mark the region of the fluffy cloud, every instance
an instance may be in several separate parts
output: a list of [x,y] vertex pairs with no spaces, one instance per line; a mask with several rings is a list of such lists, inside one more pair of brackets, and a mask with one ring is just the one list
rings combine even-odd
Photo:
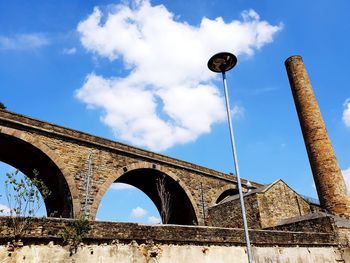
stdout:
[[149,217],[148,218],[148,223],[151,224],[160,224],[161,223],[161,219],[159,217],[151,216]]
[[77,51],[75,47],[71,48],[64,48],[62,51],[63,54],[68,55],[74,55],[76,52]]
[[138,206],[139,207],[137,207],[133,209],[132,210],[130,214],[130,217],[133,219],[139,219],[143,217],[147,214],[147,210],[144,209]]
[[27,50],[36,49],[45,46],[49,44],[49,41],[47,37],[42,34],[34,33],[30,34],[18,34],[10,37],[8,36],[0,36],[0,50]]
[[110,8],[108,14],[103,14],[99,8],[95,8],[92,14],[78,25],[82,45],[95,56],[106,57],[111,61],[122,59],[126,75],[108,78],[92,73],[87,76],[85,83],[76,93],[77,98],[85,103],[90,107],[103,109],[102,121],[112,129],[117,137],[136,145],[159,151],[164,150],[176,144],[182,144],[196,140],[201,134],[209,133],[213,124],[225,120],[225,113],[223,99],[213,81],[218,75],[209,71],[206,66],[208,58],[216,52],[229,51],[239,55],[253,55],[255,50],[272,41],[275,33],[281,30],[281,25],[274,26],[265,21],[261,21],[259,15],[252,10],[242,12],[242,20],[236,20],[226,23],[221,17],[214,19],[203,18],[199,26],[193,26],[177,20],[163,5],[152,6],[148,0],[117,5]]
[[10,214],[11,210],[11,209],[5,205],[1,204],[0,205],[0,216],[9,216],[11,213]]
[[110,188],[114,190],[121,191],[119,190],[124,190],[135,189],[135,187],[131,185],[123,183],[113,183]]
[[350,98],[346,100],[344,104],[345,109],[344,110],[342,118],[344,122],[347,127],[350,127]]
[[237,119],[243,118],[245,114],[245,108],[242,106],[235,105],[232,109],[231,112],[232,118]]
[[348,169],[344,170],[342,170],[342,172],[345,182],[347,186],[348,191],[348,195],[350,195],[350,166]]

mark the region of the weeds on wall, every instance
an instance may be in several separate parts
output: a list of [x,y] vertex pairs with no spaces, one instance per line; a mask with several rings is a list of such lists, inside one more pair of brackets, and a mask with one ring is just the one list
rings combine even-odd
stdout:
[[1,213],[9,216],[10,221],[9,225],[10,229],[10,237],[17,238],[23,235],[30,226],[34,217],[43,204],[42,198],[45,199],[49,197],[51,193],[43,181],[38,178],[39,172],[34,169],[31,178],[24,176],[23,178],[19,178],[19,171],[17,170],[6,174],[5,187],[5,195],[8,207],[7,211],[0,210]]
[[91,229],[88,220],[84,217],[86,216],[82,216],[78,219],[70,222],[68,226],[66,226],[60,234],[60,235],[63,239],[64,244],[70,245],[69,246],[71,255],[77,251],[78,246],[88,234],[90,230]]
[[0,102],[0,110],[5,110],[7,108],[4,103]]

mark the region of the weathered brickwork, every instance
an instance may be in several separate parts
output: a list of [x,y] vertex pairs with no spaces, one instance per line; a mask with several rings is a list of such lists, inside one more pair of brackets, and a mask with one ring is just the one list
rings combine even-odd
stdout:
[[316,100],[305,68],[301,56],[293,56],[287,59],[285,63],[294,99],[295,104],[299,119],[309,158],[321,206],[328,210],[330,213],[350,218],[350,198],[347,194],[346,186],[329,138]]
[[[184,203],[183,211],[173,211],[173,213],[186,213],[186,210],[193,210],[193,215],[189,215],[185,224],[199,223],[204,225],[203,208],[211,207],[225,190],[237,188],[235,177],[196,165],[151,152],[55,125],[6,111],[0,111],[0,145],[5,146],[0,149],[0,160],[8,163],[21,170],[28,171],[36,165],[42,170],[41,174],[48,183],[56,177],[61,177],[55,181],[68,186],[59,189],[55,189],[56,183],[51,183],[52,192],[59,192],[63,190],[63,194],[55,196],[51,204],[66,203],[71,203],[71,212],[67,212],[69,204],[64,207],[53,207],[50,215],[68,217],[77,216],[85,211],[91,218],[95,218],[98,207],[105,193],[112,183],[119,180],[126,180],[137,187],[149,187],[143,189],[157,205],[156,187],[146,186],[151,175],[158,174],[166,175],[173,188],[173,193],[177,198],[175,206],[176,210],[181,210],[180,206]],[[39,156],[36,161],[34,156],[30,163],[21,162],[26,155]],[[91,154],[91,177],[88,178],[89,163],[88,158]],[[260,184],[252,183],[256,188]],[[46,203],[46,208],[50,207],[50,203]],[[134,177],[138,180],[129,179]],[[247,181],[243,180],[244,186]],[[202,198],[205,203],[203,207]],[[54,174],[52,169],[56,169]],[[177,223],[175,218],[173,223]]]
[[[102,243],[116,241],[128,243],[133,240],[140,242],[144,242],[152,240],[162,243],[181,244],[211,244],[244,245],[245,241],[243,229],[232,229],[212,227],[185,226],[165,225],[145,225],[133,223],[120,223],[91,221],[89,222],[91,229],[84,242],[91,243]],[[295,232],[268,230],[250,230],[251,243],[256,246],[281,245],[296,246],[319,245],[335,245],[339,244],[337,237],[334,233],[312,232]],[[22,240],[34,239],[49,240],[54,240],[57,242],[62,242],[62,238],[60,234],[72,221],[72,219],[60,219],[38,218],[33,220],[26,232],[21,235]],[[0,243],[5,244],[9,239],[11,231],[10,222],[7,218],[0,218]]]
[[350,247],[350,220],[322,212],[318,212],[316,213],[312,213],[304,216],[287,219],[281,221],[279,225],[267,229],[270,230],[277,230],[295,232],[309,232],[328,233],[332,233],[336,235],[338,240],[339,244],[344,247]]
[[[208,225],[213,226],[219,227],[236,228],[243,228],[242,215],[240,205],[240,201],[237,197],[236,199],[219,204],[210,208],[209,207],[208,220]],[[244,198],[244,202],[246,210],[247,222],[249,228],[256,229],[261,229],[261,225],[257,197],[256,195],[249,195]]]
[[[281,220],[298,216],[302,216],[311,212],[310,205],[287,185],[281,180],[279,180],[272,184],[255,190],[245,196],[244,199],[248,224],[249,228],[259,229],[266,228],[278,225]],[[232,200],[229,199],[209,209],[209,224],[214,226],[239,228],[243,227],[239,198],[237,196]]]
[[[4,262],[49,262],[53,254],[55,262],[153,262],[189,262],[247,262],[243,229],[190,226],[160,225],[143,225],[132,223],[118,223],[89,221],[90,230],[76,248],[64,243],[61,233],[68,227],[72,227],[73,219],[41,218],[33,218],[28,228],[16,239],[12,239],[12,219],[2,217],[0,221],[0,259]],[[298,262],[313,263],[346,262],[350,261],[349,239],[349,229],[341,228],[341,234],[337,231],[330,231],[322,226],[329,226],[329,222],[317,222],[320,226],[312,226],[315,222],[311,221],[306,231],[249,230],[253,257],[255,263],[280,262]]]
[[258,193],[257,196],[261,225],[262,228],[265,228],[276,225],[282,219],[305,215],[311,212],[309,204],[294,191],[286,184],[281,180],[280,180],[273,184],[267,189],[262,193]]
[[318,213],[310,214],[300,217],[290,218],[282,221],[280,224],[266,229],[273,230],[277,230],[295,232],[315,232],[330,233],[335,232],[336,226],[333,217],[324,213],[320,212]]
[[336,231],[338,235],[338,237],[339,243],[346,247],[350,247],[350,228],[337,228]]

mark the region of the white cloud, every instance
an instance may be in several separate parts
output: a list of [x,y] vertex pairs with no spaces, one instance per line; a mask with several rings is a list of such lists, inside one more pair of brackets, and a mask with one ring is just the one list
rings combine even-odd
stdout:
[[131,185],[123,183],[113,183],[110,188],[110,189],[117,190],[117,191],[124,190],[135,189],[135,187]]
[[347,127],[350,127],[350,98],[349,98],[345,101],[344,105],[344,109],[345,107],[342,118],[344,122]]
[[99,8],[95,8],[92,14],[85,20],[79,23],[78,28],[83,46],[95,56],[105,57],[112,61],[122,59],[127,75],[123,77],[107,78],[92,73],[87,76],[85,83],[76,93],[77,98],[93,108],[102,108],[105,113],[101,120],[112,129],[117,137],[136,145],[145,147],[158,151],[164,150],[176,144],[182,144],[196,140],[200,135],[210,132],[213,124],[225,120],[225,113],[223,99],[213,81],[220,75],[211,72],[206,68],[207,61],[215,52],[229,51],[239,55],[253,55],[255,50],[272,41],[275,33],[282,29],[282,25],[274,26],[265,21],[261,21],[258,14],[252,10],[242,12],[242,20],[234,20],[227,23],[220,17],[213,20],[204,17],[198,27],[177,20],[163,5],[152,6],[148,0],[134,1],[130,4],[120,4],[111,8],[108,14],[102,14]]
[[40,48],[49,44],[50,43],[48,38],[42,34],[38,33],[33,33],[31,34],[18,34],[10,37],[8,36],[0,36],[0,50],[30,50]]
[[0,205],[0,216],[9,216],[11,213],[10,214],[11,210],[8,206],[1,204]]
[[151,224],[160,224],[161,223],[161,219],[159,217],[151,216],[149,217],[148,218],[148,223]]
[[144,209],[138,206],[139,207],[137,207],[133,209],[132,210],[130,214],[130,217],[133,219],[138,219],[143,217],[147,214],[147,210]]
[[74,47],[72,48],[67,48],[63,49],[62,53],[66,55],[74,55],[76,52],[78,50]]
[[232,118],[236,119],[240,119],[244,117],[245,113],[245,108],[242,106],[235,105],[231,110],[231,112]]
[[345,182],[347,186],[348,191],[348,195],[350,195],[350,167],[345,170],[342,170],[342,172]]

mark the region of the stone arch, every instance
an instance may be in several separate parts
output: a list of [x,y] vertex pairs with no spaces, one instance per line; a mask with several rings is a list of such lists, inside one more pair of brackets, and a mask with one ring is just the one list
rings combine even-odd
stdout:
[[29,133],[7,127],[0,127],[0,134],[0,160],[16,168],[30,178],[34,168],[39,171],[39,178],[47,185],[51,192],[51,195],[45,200],[44,200],[48,216],[55,216],[69,218],[77,216],[80,210],[80,205],[74,179],[70,177],[65,165],[51,149]]
[[217,204],[228,196],[232,196],[233,195],[238,194],[238,190],[237,185],[229,184],[230,185],[226,185],[220,188],[217,192],[218,193],[213,200],[214,203],[211,205],[213,205]]
[[[130,184],[145,192],[155,204],[159,211],[159,204],[156,199],[157,199],[154,193],[156,191],[154,184],[153,193],[146,190],[146,188],[141,185],[141,182],[138,184],[130,178],[133,176],[137,176],[136,173],[140,172],[148,174],[148,180],[151,175],[156,176],[164,175],[167,181],[172,185],[171,188],[177,188],[177,192],[181,192],[181,202],[172,202],[180,204],[183,203],[183,207],[187,211],[177,211],[182,209],[176,209],[172,220],[171,218],[169,223],[176,224],[186,224],[184,225],[198,224],[199,211],[195,201],[192,195],[186,186],[175,174],[165,167],[159,165],[146,162],[137,162],[119,169],[115,172],[114,176],[109,177],[99,188],[99,190],[95,196],[91,209],[91,218],[95,217],[100,203],[108,188],[115,182],[121,182]],[[190,213],[185,219],[180,219],[178,213]]]

